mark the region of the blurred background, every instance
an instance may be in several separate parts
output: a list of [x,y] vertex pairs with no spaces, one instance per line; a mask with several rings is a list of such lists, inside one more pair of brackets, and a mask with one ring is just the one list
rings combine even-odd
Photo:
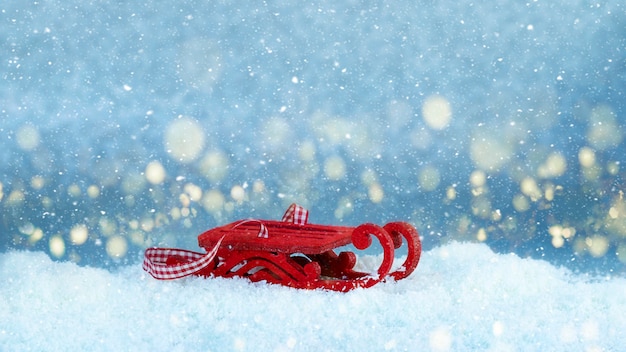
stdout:
[[310,223],[357,225],[364,222],[410,221],[419,229],[426,250],[453,241],[486,242],[494,251],[541,259],[576,270],[624,275],[626,259],[626,139],[626,8],[621,1],[480,1],[424,0],[408,2],[360,1],[327,1],[287,4],[270,1],[241,4],[218,1],[135,2],[42,0],[3,2],[0,13],[0,250],[46,251],[54,259],[101,267],[136,264],[148,246],[173,246],[197,250],[197,235],[207,229],[243,218],[279,219],[292,201],[310,209]]

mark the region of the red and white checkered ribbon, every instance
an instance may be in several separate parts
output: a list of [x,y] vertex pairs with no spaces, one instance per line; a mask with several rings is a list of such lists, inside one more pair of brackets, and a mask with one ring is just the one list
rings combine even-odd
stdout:
[[[212,249],[205,254],[181,249],[163,248],[150,248],[145,251],[144,256],[143,269],[152,275],[155,279],[165,280],[181,278],[195,273],[207,267],[212,262],[216,255],[223,238],[223,236],[215,245]],[[168,263],[168,259],[173,259],[178,263]]]
[[285,222],[291,222],[295,224],[302,225],[307,224],[308,220],[308,210],[301,206],[293,202],[288,208],[283,216],[282,221]]
[[[223,236],[208,253],[200,253],[181,249],[165,248],[147,248],[144,254],[143,269],[157,279],[164,280],[175,279],[194,274],[205,268],[212,263],[217,253],[223,239]],[[288,207],[282,219],[283,222],[290,222],[300,225],[305,225],[308,220],[308,210],[294,203]],[[253,222],[258,222],[260,226],[258,238],[269,238],[269,233],[267,228],[262,221],[254,219],[247,219],[240,222],[233,227],[233,229],[246,223]]]

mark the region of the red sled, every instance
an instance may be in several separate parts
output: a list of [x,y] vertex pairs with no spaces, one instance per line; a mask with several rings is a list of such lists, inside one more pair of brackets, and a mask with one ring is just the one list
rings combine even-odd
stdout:
[[[296,204],[291,204],[281,221],[249,219],[241,220],[206,231],[197,238],[199,243],[208,253],[199,253],[185,250],[168,248],[150,248],[146,250],[143,268],[155,278],[164,280],[193,275],[208,277],[242,277],[254,282],[262,281],[302,289],[324,289],[344,292],[357,288],[367,288],[388,279],[400,280],[409,276],[417,267],[421,253],[421,244],[417,230],[407,222],[391,222],[382,227],[371,223],[366,223],[355,227],[308,224],[308,210]],[[354,269],[357,261],[356,253],[350,251],[334,252],[338,248],[351,244],[360,251],[366,249],[372,244],[372,238],[376,238],[383,250],[383,259],[376,273],[359,272]],[[404,242],[407,248],[407,256],[403,263],[392,272],[395,250],[401,247]]]

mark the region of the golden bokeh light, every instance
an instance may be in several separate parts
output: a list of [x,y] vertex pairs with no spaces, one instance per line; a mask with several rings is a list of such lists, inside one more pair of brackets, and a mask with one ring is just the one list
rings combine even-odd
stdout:
[[18,207],[22,205],[25,201],[26,197],[23,191],[18,189],[17,189],[10,192],[6,200],[6,204],[10,206]]
[[525,212],[529,210],[530,208],[530,203],[527,197],[526,198],[523,194],[519,194],[515,196],[514,197],[512,203],[516,211],[521,212]]
[[60,235],[55,235],[49,238],[49,251],[51,255],[57,258],[60,258],[64,256],[66,248],[65,243],[63,239]]
[[441,177],[438,169],[433,166],[426,166],[420,170],[418,177],[418,181],[421,189],[428,192],[436,190],[439,185]]
[[148,182],[154,185],[160,184],[164,182],[166,175],[165,169],[162,164],[158,161],[151,161],[146,167],[145,172],[145,176]]
[[128,245],[127,241],[125,237],[119,235],[115,235],[108,238],[106,242],[106,251],[109,256],[113,258],[120,258],[126,255],[128,249]]
[[118,225],[116,221],[115,220],[105,216],[101,216],[98,222],[100,233],[107,237],[111,236],[117,233]]
[[183,193],[179,195],[179,201],[183,207],[189,207],[190,203],[191,203],[191,199],[190,198],[187,194]]
[[586,168],[589,168],[595,165],[595,153],[593,149],[589,147],[583,147],[579,149],[578,158],[580,165]]
[[576,231],[573,227],[569,227],[560,225],[553,225],[549,227],[548,232],[552,238],[551,242],[554,248],[560,248],[564,245],[566,240],[572,239],[576,235]]
[[511,143],[506,140],[502,134],[481,132],[475,134],[471,140],[470,151],[470,157],[474,164],[478,169],[490,171],[496,171],[508,164],[514,153],[514,149]]
[[184,189],[185,193],[189,196],[190,200],[196,202],[200,201],[202,198],[203,191],[202,191],[201,187],[198,186],[192,183],[189,183],[185,184]]
[[180,116],[168,125],[165,132],[164,141],[165,150],[174,160],[186,164],[196,160],[200,155],[204,148],[205,142],[205,133],[202,125],[194,118]]
[[485,229],[484,228],[480,228],[477,233],[476,238],[479,242],[483,242],[487,240],[487,233]]
[[560,152],[554,152],[549,154],[546,160],[538,169],[538,176],[542,178],[552,178],[562,176],[566,171],[567,167],[567,163],[565,158]]
[[521,193],[527,196],[533,201],[539,200],[542,196],[542,192],[537,183],[536,180],[530,177],[526,177],[521,181],[520,186]]
[[450,201],[455,200],[457,196],[457,194],[456,187],[452,186],[449,186],[446,190],[446,199]]
[[368,189],[368,196],[369,198],[372,203],[379,203],[383,200],[384,194],[383,188],[377,183],[371,183]]
[[616,161],[612,161],[607,164],[606,170],[610,176],[616,176],[619,174],[620,170],[620,162]]
[[427,125],[434,130],[443,130],[448,126],[452,118],[452,110],[449,101],[445,98],[439,95],[435,95],[427,98],[424,102],[422,108],[422,116]]
[[234,185],[231,189],[230,194],[231,198],[237,202],[242,202],[244,201],[246,196],[246,192],[244,188],[240,185]]
[[351,197],[345,196],[339,200],[336,208],[334,212],[334,215],[336,219],[340,220],[349,215],[353,212],[353,202]]
[[29,243],[34,244],[36,243],[44,237],[44,233],[42,229],[38,228],[35,228],[29,238]]
[[223,207],[225,202],[225,198],[223,194],[218,190],[210,190],[205,193],[202,200],[202,204],[205,209],[210,213],[215,213],[220,211]]
[[337,156],[330,156],[325,160],[324,165],[324,170],[325,176],[329,179],[334,181],[342,179],[346,174],[346,165],[344,161],[341,157]]
[[228,173],[229,165],[229,160],[226,154],[219,150],[212,150],[205,155],[200,161],[199,165],[202,175],[210,181],[213,182],[218,182],[224,179]]
[[70,231],[70,239],[72,244],[77,245],[81,245],[85,243],[87,241],[89,234],[87,226],[83,224],[78,224],[74,226],[73,226]]
[[594,235],[585,239],[585,244],[587,245],[589,252],[592,256],[597,258],[602,257],[605,255],[609,248],[609,243],[608,239],[604,236],[600,235]]
[[31,151],[35,149],[39,146],[40,142],[40,135],[38,129],[34,126],[30,124],[26,124],[21,126],[16,133],[16,140],[18,145],[22,150],[27,151]]
[[80,197],[82,193],[80,186],[76,184],[70,184],[67,189],[67,192],[71,197],[76,198]]
[[305,141],[300,144],[300,145],[298,149],[298,153],[300,160],[307,162],[311,162],[314,161],[316,153],[316,148],[315,144],[311,141]]
[[486,173],[480,170],[474,170],[470,175],[470,184],[474,187],[481,187],[485,186],[487,178]]
[[92,199],[98,198],[100,194],[100,189],[98,186],[94,185],[90,185],[87,189],[87,195]]
[[253,183],[252,187],[252,191],[255,193],[261,193],[265,192],[266,189],[265,184],[262,180],[255,180]]
[[[40,190],[45,186],[46,182],[45,178],[41,176],[37,175],[38,176],[33,176],[31,179],[31,187],[36,190]],[[69,189],[71,188],[68,188],[68,193],[70,193]]]

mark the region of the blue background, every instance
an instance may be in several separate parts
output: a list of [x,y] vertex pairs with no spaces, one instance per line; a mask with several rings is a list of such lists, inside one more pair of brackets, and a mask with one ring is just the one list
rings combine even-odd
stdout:
[[[541,258],[576,269],[624,272],[624,263],[617,258],[621,248],[626,253],[626,212],[609,213],[620,205],[624,188],[626,80],[626,11],[621,1],[420,1],[408,2],[352,1],[285,4],[271,1],[241,4],[217,1],[133,2],[37,1],[0,4],[0,157],[0,248],[50,251],[51,238],[63,239],[65,250],[53,258],[98,266],[136,263],[147,245],[166,245],[197,249],[196,236],[203,230],[242,218],[279,218],[289,202],[299,202],[311,210],[310,222],[330,224],[383,223],[399,219],[412,222],[422,234],[425,250],[452,240],[476,241],[483,230],[487,243],[497,251]],[[183,163],[171,154],[166,133],[179,120],[191,122],[204,136],[200,154]],[[441,130],[424,122],[422,108],[430,97],[443,97],[453,111],[450,123]],[[529,208],[523,212],[512,205],[524,178],[533,179],[542,190],[557,187],[554,199],[525,197]],[[186,206],[181,197],[189,184],[224,195],[221,209],[208,209],[200,199]],[[572,227],[577,232],[559,248],[553,247],[548,230],[554,226]],[[567,163],[564,172],[546,176],[540,171],[550,155],[558,155]],[[168,175],[156,186],[145,181],[146,166],[156,160]],[[590,137],[596,127],[609,121],[613,140],[604,144]],[[581,147],[596,153],[592,178],[578,160]],[[363,173],[373,176],[385,195],[380,202],[372,201]],[[107,255],[107,242],[118,235],[129,249],[120,256]],[[75,225],[86,225],[90,236],[83,244],[72,244],[70,233]],[[329,160],[341,160],[346,171],[336,180],[323,170]],[[587,251],[594,239],[608,241],[606,254],[593,256]],[[221,171],[203,165],[205,155],[222,155]],[[479,193],[469,180],[475,171],[486,175],[486,184]],[[438,175],[435,189],[425,188],[419,175]],[[231,198],[232,188],[244,186],[245,200]],[[485,152],[502,156],[498,162],[483,163]],[[191,212],[188,216],[173,216],[172,208]],[[313,158],[302,158],[301,150],[315,150]],[[23,142],[23,134],[34,136],[34,146]],[[97,197],[87,196],[90,185],[100,191]]]

